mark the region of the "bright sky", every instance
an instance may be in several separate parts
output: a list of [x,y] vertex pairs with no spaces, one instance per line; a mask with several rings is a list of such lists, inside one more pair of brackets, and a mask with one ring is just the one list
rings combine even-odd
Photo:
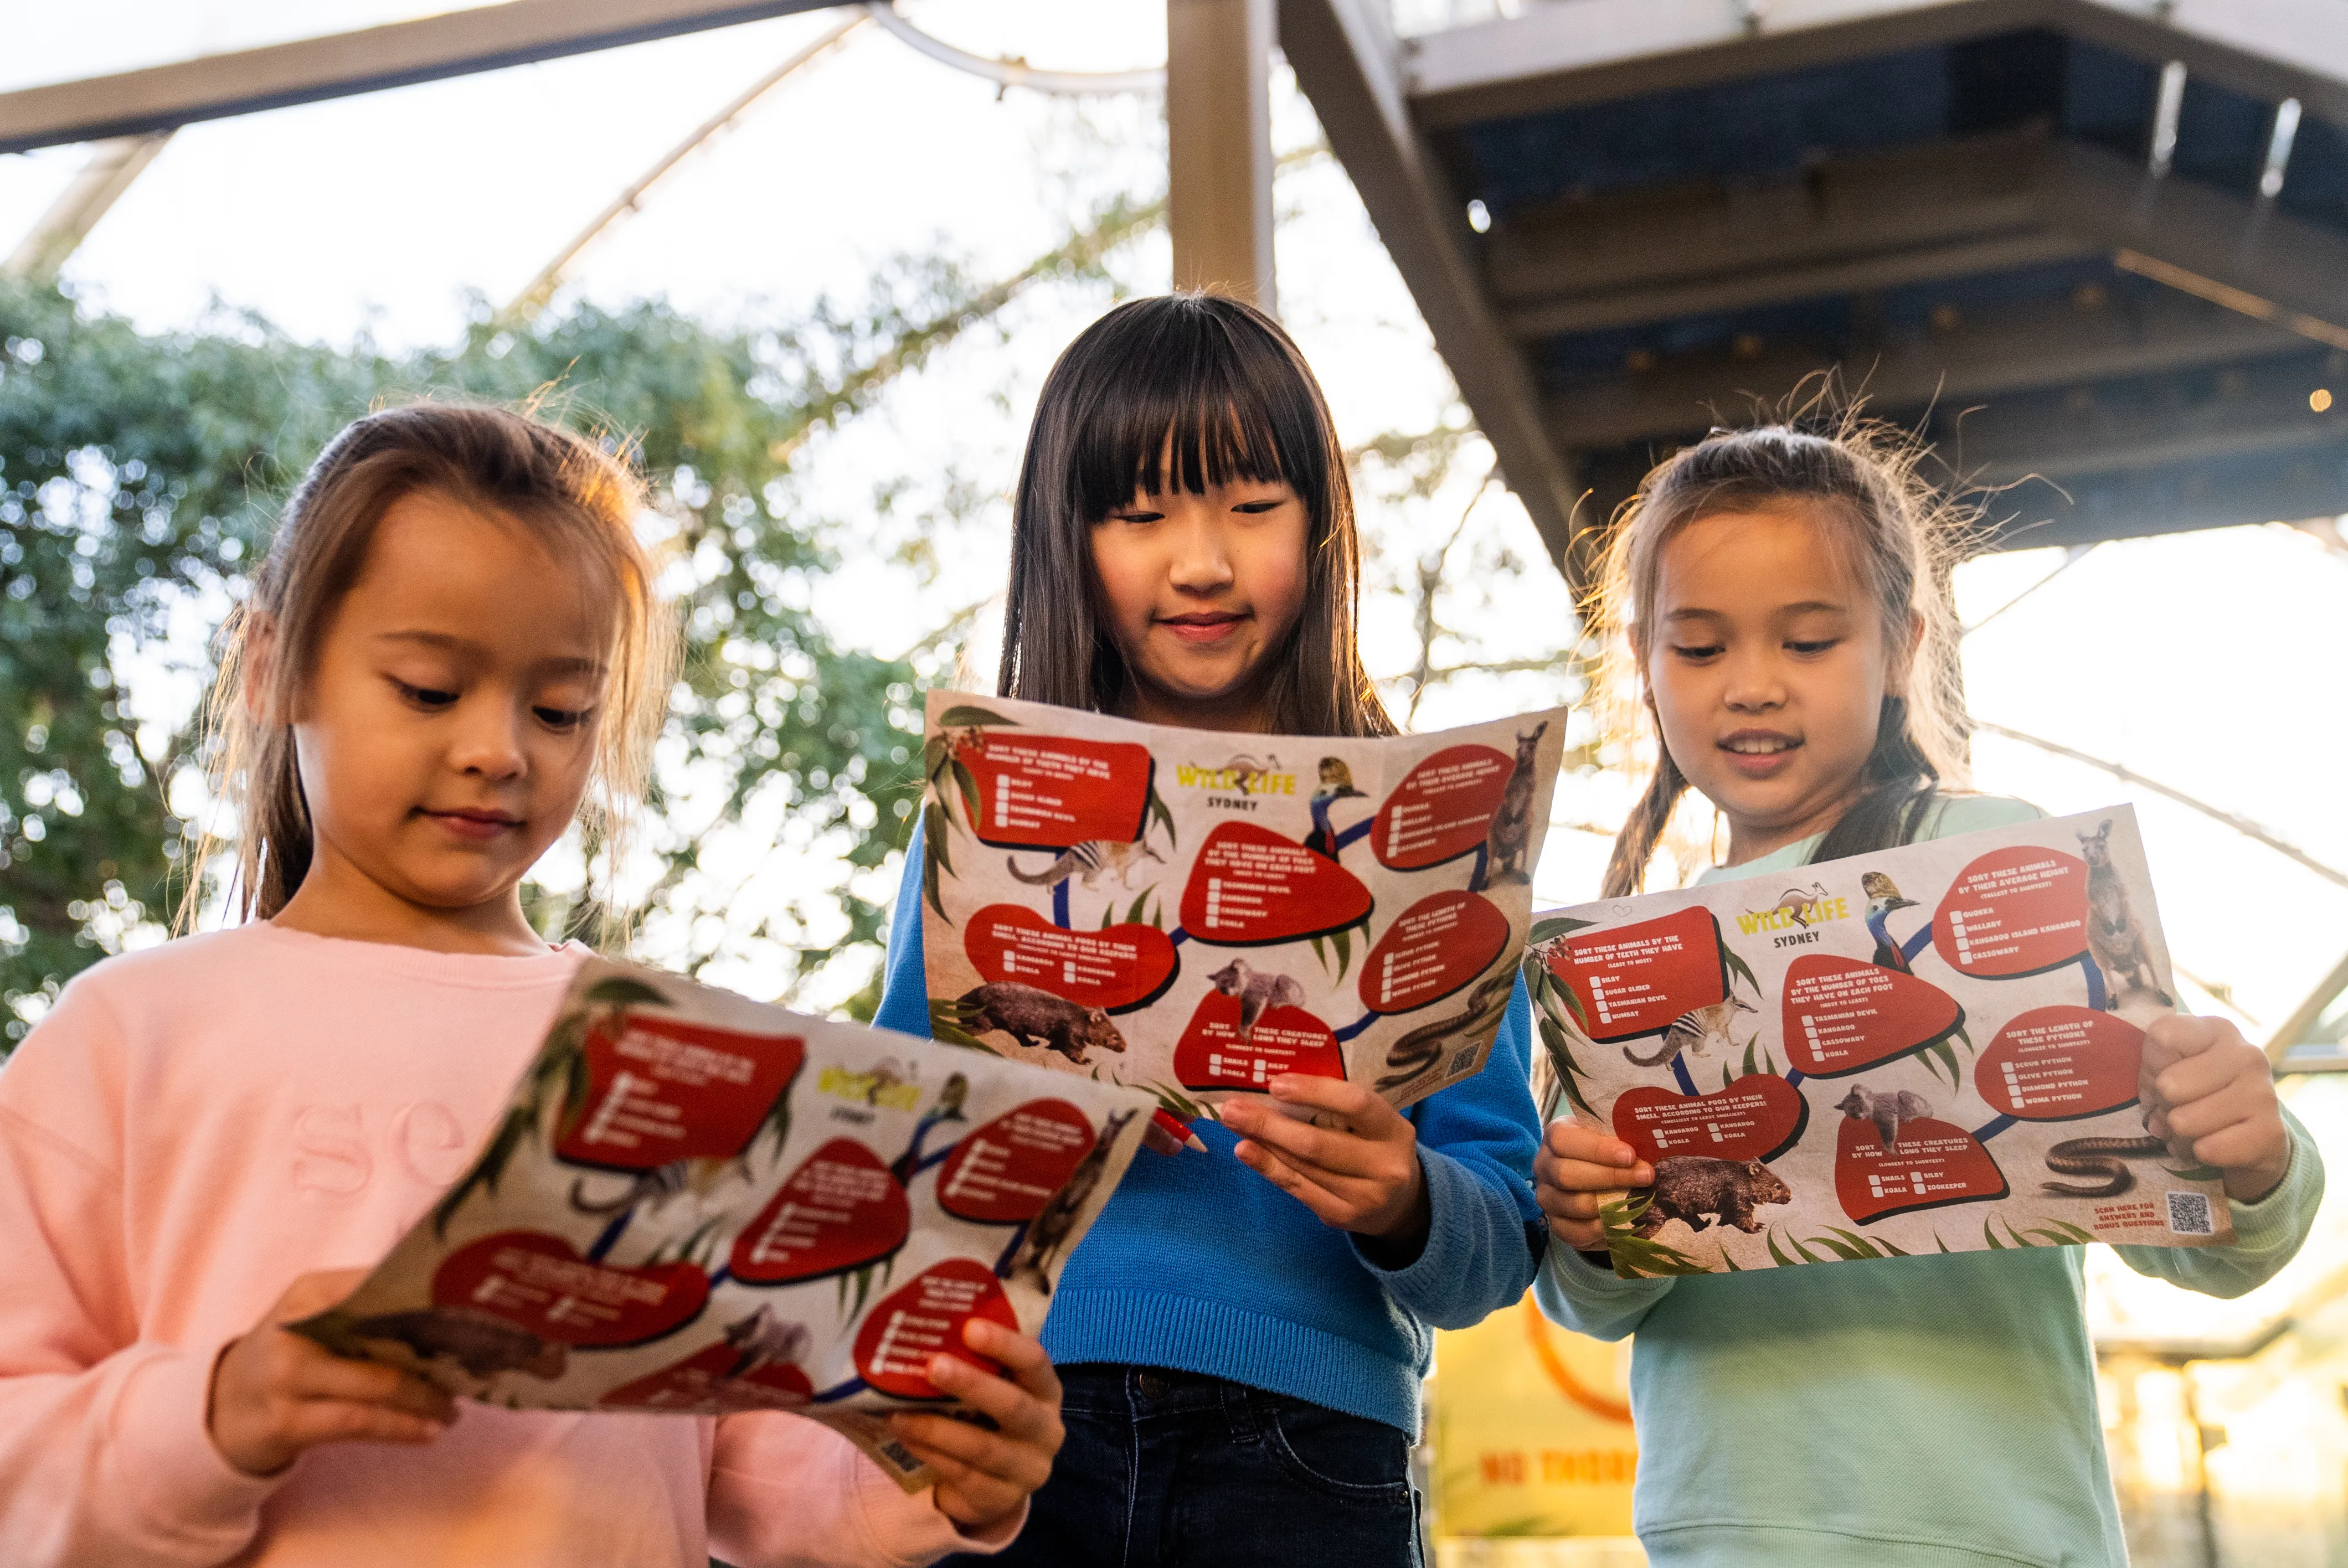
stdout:
[[[256,309],[301,336],[405,346],[452,339],[473,292],[502,303],[649,163],[741,88],[831,23],[817,15],[185,129],[101,224],[66,273],[83,298],[160,328],[195,322],[212,302]],[[756,316],[857,292],[881,258],[942,245],[983,277],[1015,271],[1102,196],[1162,190],[1162,124],[1150,99],[1072,103],[996,88],[920,57],[870,26],[673,178],[578,269],[576,287],[604,301],[659,293],[715,317]],[[2105,546],[1968,639],[1965,673],[1977,716],[2109,759],[2268,826],[2330,866],[2348,867],[2348,824],[2332,808],[2348,758],[2337,622],[2348,561],[2303,533],[2275,525]],[[819,606],[849,637],[891,654],[1003,579],[1005,494],[1035,384],[1053,354],[1109,296],[1066,292],[1014,311],[1007,340],[962,345],[822,454],[844,508],[897,471],[932,486],[949,469],[992,498],[961,536],[934,541],[950,569],[926,592],[875,555],[825,586]],[[2089,768],[1986,735],[1975,748],[1980,786],[2062,813],[2137,802],[2176,960],[2194,976],[2232,989],[2245,1031],[2260,1041],[2348,946],[2348,892],[2192,812]],[[1321,374],[1347,440],[1437,425],[1452,405],[1448,377],[1341,170],[1325,160],[1283,178],[1279,258],[1283,313]],[[398,18],[438,8],[387,0],[85,0],[15,9],[0,90]],[[1061,69],[1126,69],[1163,59],[1163,8],[1152,0],[924,0],[907,14],[963,47]],[[1568,632],[1568,603],[1520,507],[1497,489],[1478,504],[1457,561],[1513,554],[1534,569],[1463,588],[1447,612],[1484,632],[1484,658],[1546,651]],[[1471,458],[1436,497],[1365,515],[1374,559],[1365,648],[1382,675],[1407,667],[1408,603],[1389,586],[1456,525],[1486,459]],[[86,154],[70,149],[0,159],[0,252],[35,220]],[[1423,728],[1546,705],[1559,689],[1540,676],[1463,682],[1428,697]],[[2062,563],[2053,551],[1989,558],[1960,570],[1959,606],[1975,622]],[[1560,828],[1536,878],[1544,903],[1591,897],[1606,841]],[[1560,790],[1560,820],[1612,824],[1629,799],[1631,781],[1601,777]],[[1162,236],[1117,263],[1125,287],[1164,288],[1169,266]],[[1283,76],[1274,113],[1280,146],[1307,145],[1318,131]],[[757,957],[719,979],[758,989]]]

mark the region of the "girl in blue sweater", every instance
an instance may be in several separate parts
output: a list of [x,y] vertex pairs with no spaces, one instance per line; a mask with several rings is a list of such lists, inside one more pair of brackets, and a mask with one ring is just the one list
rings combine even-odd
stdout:
[[[1537,1132],[1522,1033],[1477,1076],[1398,1113],[1359,1084],[1293,1074],[1272,1081],[1272,1098],[1316,1113],[1313,1125],[1256,1100],[1234,1100],[1200,1130],[1208,1149],[1138,1161],[1066,1270],[1043,1336],[1064,1380],[1067,1438],[1023,1534],[998,1563],[1405,1566],[1417,1563],[1415,1496],[1406,1465],[1435,1327],[1465,1327],[1522,1297],[1546,1243],[1529,1184]],[[1179,294],[1122,304],[1073,342],[1044,384],[1018,487],[1000,690],[1003,695],[1205,730],[1355,736],[1394,733],[1354,646],[1358,551],[1344,459],[1318,386],[1291,340],[1267,316],[1227,298]],[[926,1035],[918,832],[908,856],[876,1023]]]

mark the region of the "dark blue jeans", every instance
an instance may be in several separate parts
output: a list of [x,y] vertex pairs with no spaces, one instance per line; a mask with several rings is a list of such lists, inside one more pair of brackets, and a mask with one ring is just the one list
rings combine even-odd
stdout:
[[1017,1541],[999,1557],[948,1557],[949,1564],[1004,1568],[1303,1568],[1323,1563],[1349,1568],[1418,1568],[1416,1493],[1409,1481],[1406,1435],[1383,1423],[1209,1377],[1118,1365],[1078,1364],[1061,1368],[1066,1438],[1048,1482],[1034,1496],[1029,1521]]

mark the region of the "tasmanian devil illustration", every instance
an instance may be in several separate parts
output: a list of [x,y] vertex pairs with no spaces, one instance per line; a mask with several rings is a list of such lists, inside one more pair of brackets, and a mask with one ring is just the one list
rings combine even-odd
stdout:
[[726,1325],[724,1333],[726,1342],[736,1350],[736,1359],[723,1377],[728,1380],[746,1378],[768,1366],[798,1363],[811,1346],[811,1334],[804,1324],[784,1321],[775,1317],[770,1305],[763,1304],[749,1316]]
[[438,1306],[421,1309],[382,1315],[357,1320],[350,1326],[350,1333],[358,1337],[392,1340],[406,1345],[426,1362],[442,1357],[455,1361],[467,1374],[481,1379],[511,1369],[550,1381],[561,1378],[567,1367],[567,1347],[548,1340],[490,1313],[462,1306]]
[[1652,1237],[1669,1219],[1680,1219],[1694,1230],[1705,1229],[1714,1220],[1751,1235],[1766,1228],[1755,1211],[1760,1206],[1791,1203],[1795,1197],[1790,1188],[1757,1159],[1741,1163],[1704,1156],[1677,1156],[1656,1161],[1649,1204],[1633,1226],[1634,1235]]
[[2134,919],[2130,899],[2111,858],[2109,838],[2112,822],[2106,818],[2094,834],[2078,835],[2087,867],[2087,939],[2092,957],[2106,980],[2104,1008],[2116,1012],[2123,985],[2135,986],[2150,993],[2162,1006],[2174,1006],[2171,997],[2159,987],[2146,943],[2144,927]]
[[985,983],[963,994],[960,1000],[966,1008],[974,1004],[977,1010],[967,1014],[966,1027],[973,1035],[999,1030],[1023,1045],[1046,1048],[1060,1052],[1073,1064],[1084,1066],[1093,1047],[1122,1054],[1128,1048],[1125,1040],[1104,1009],[1080,1006],[1030,985],[1008,981]]
[[1530,881],[1529,868],[1524,865],[1534,822],[1536,752],[1548,723],[1545,719],[1529,733],[1518,734],[1515,764],[1488,831],[1483,884],[1489,887],[1506,881]]
[[1897,1147],[1900,1127],[1906,1122],[1932,1115],[1932,1107],[1919,1094],[1908,1089],[1875,1094],[1856,1083],[1836,1107],[1851,1119],[1873,1122],[1884,1149],[1889,1150]]
[[1130,1110],[1108,1115],[1099,1140],[1045,1204],[1031,1225],[1012,1268],[1012,1277],[1026,1277],[1039,1291],[1048,1294],[1052,1288],[1049,1269],[1074,1229],[1077,1218],[1100,1183],[1112,1149],[1121,1131],[1139,1112]]
[[1702,1056],[1716,1042],[1725,1048],[1733,1042],[1728,1032],[1735,1012],[1754,1013],[1758,1009],[1732,993],[1721,1002],[1686,1011],[1670,1026],[1658,1050],[1651,1056],[1641,1057],[1623,1046],[1623,1055],[1633,1064],[1649,1067],[1666,1061],[1684,1049]]
[[1243,1042],[1250,1040],[1254,1025],[1267,1009],[1282,1007],[1303,1007],[1306,994],[1301,983],[1287,975],[1258,971],[1241,959],[1235,958],[1208,978],[1219,993],[1240,999],[1241,1012],[1238,1038]]
[[1006,856],[1006,865],[1013,877],[1033,886],[1055,886],[1076,875],[1086,890],[1093,889],[1098,877],[1107,871],[1115,874],[1120,886],[1129,886],[1129,876],[1133,866],[1144,858],[1163,863],[1163,858],[1144,841],[1097,840],[1080,843],[1063,852],[1052,865],[1040,874],[1031,874],[1021,870],[1014,856]]

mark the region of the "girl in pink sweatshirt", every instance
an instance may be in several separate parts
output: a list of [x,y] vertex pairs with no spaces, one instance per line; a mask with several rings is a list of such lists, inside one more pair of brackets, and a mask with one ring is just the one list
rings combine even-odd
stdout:
[[1014,1374],[1002,1379],[941,1355],[931,1378],[993,1419],[994,1430],[928,1414],[894,1417],[899,1439],[935,1467],[937,1485],[910,1499],[829,1428],[784,1413],[692,1418],[463,1409],[412,1374],[340,1359],[278,1326],[338,1301],[464,1166],[561,994],[580,949],[550,950],[522,916],[519,881],[594,793],[613,865],[613,806],[635,792],[668,687],[670,641],[632,525],[642,497],[633,477],[592,443],[507,411],[421,404],[363,418],[330,445],[296,492],[233,636],[221,684],[225,780],[242,795],[238,898],[251,923],[101,963],[71,983],[0,1075],[0,1556],[9,1565],[239,1564],[490,1568],[815,1563],[909,1564],[1008,1542],[1060,1443],[1059,1386],[1039,1344],[974,1319],[967,1342]]

